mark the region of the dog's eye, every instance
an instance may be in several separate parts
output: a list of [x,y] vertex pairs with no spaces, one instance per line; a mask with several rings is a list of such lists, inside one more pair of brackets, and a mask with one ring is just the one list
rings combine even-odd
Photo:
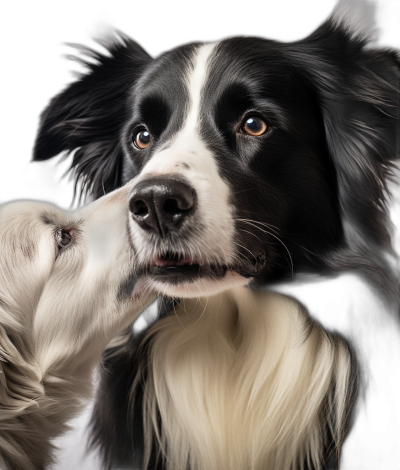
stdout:
[[72,239],[72,236],[70,232],[66,230],[58,229],[55,232],[55,238],[58,245],[59,249],[63,248],[67,246],[71,243]]
[[137,133],[135,138],[134,141],[134,145],[139,149],[144,149],[148,147],[151,143],[151,137],[150,133],[146,130],[143,130],[138,133]]
[[268,127],[266,123],[260,118],[255,116],[254,116],[246,118],[243,124],[242,128],[245,133],[252,136],[259,136],[263,134],[267,131]]

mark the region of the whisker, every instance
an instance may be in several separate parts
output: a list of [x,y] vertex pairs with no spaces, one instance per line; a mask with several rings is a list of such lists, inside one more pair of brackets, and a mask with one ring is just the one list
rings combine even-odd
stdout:
[[[262,222],[250,219],[236,219],[237,221],[241,221],[247,223],[251,225],[254,224],[258,224],[270,229],[277,233],[279,232],[279,228],[271,224],[269,224]],[[258,228],[257,226],[254,227]]]
[[233,192],[232,190],[232,194],[235,195],[250,191],[254,190],[252,189],[254,188],[247,188],[239,191]]
[[[163,294],[162,299],[162,301],[161,301],[159,306],[157,319],[158,321],[161,315],[162,306],[163,308],[164,306],[164,310],[168,310],[166,308],[165,298]],[[165,293],[166,287],[164,290],[164,295]]]
[[[242,253],[240,252],[238,252],[238,256],[236,257],[235,256],[235,261],[236,261],[240,262],[240,258],[239,255],[240,256],[245,259],[250,263],[251,263],[250,259]],[[239,246],[242,246],[240,245],[235,242],[233,242]]]
[[[272,233],[266,230],[264,230],[259,227],[258,227],[247,221],[246,222],[250,225],[252,225],[259,230],[264,231],[262,232],[267,233],[273,237],[281,243],[284,247],[289,257],[290,261],[291,273],[293,279],[294,276],[294,270],[293,261],[289,251],[287,247],[281,239]],[[240,219],[243,221],[245,221],[245,219]]]
[[242,245],[235,241],[234,243],[238,246],[239,246],[247,251],[253,256],[256,261],[257,261],[257,259],[255,255],[248,249]]
[[175,304],[173,304],[173,308],[177,319],[183,328],[184,329],[186,330],[186,328],[181,321],[178,314],[177,313]]
[[253,235],[255,237],[261,242],[260,238],[256,236],[256,235],[251,232],[241,229],[237,229],[240,231],[248,233],[251,235]]
[[[224,236],[226,238],[229,240],[229,236],[226,234],[220,226],[215,227],[219,229],[219,230]],[[213,229],[209,228],[207,229],[215,233]]]
[[[206,299],[206,303],[204,307],[203,311],[198,319],[192,326],[193,327],[200,321],[204,314],[206,310],[208,304],[209,298],[207,295]],[[199,284],[199,289],[202,294],[203,298],[204,296]],[[204,280],[201,281],[204,283]]]

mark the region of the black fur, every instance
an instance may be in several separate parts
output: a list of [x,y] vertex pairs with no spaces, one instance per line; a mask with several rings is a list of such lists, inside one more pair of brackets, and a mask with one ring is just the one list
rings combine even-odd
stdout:
[[[144,385],[148,372],[147,368],[148,358],[147,344],[142,344],[143,335],[135,337],[131,334],[124,354],[117,350],[109,350],[104,354],[101,375],[101,386],[98,390],[91,423],[91,435],[89,446],[98,449],[103,461],[104,468],[110,469],[116,466],[131,466],[139,469],[144,445],[143,432],[143,415],[142,411],[143,397],[143,389],[140,385],[136,387],[134,400],[131,395],[132,384],[139,374]],[[163,470],[163,464],[155,444],[156,440],[154,436],[152,454],[149,468],[156,470]]]
[[[290,252],[295,272],[323,273],[351,269],[363,270],[390,298],[396,295],[396,282],[383,255],[390,250],[390,230],[386,205],[387,184],[399,154],[399,88],[400,60],[393,50],[366,48],[367,41],[330,19],[303,41],[283,43],[256,38],[231,38],[219,43],[211,68],[209,82],[203,96],[201,134],[217,159],[221,176],[234,188],[232,201],[238,217],[268,223],[278,228],[278,235]],[[48,159],[63,151],[74,152],[72,166],[83,183],[83,190],[96,198],[126,182],[139,173],[154,151],[180,129],[184,120],[188,98],[183,83],[184,72],[191,64],[195,44],[175,49],[153,60],[132,40],[122,37],[106,44],[108,55],[86,50],[96,63],[87,63],[89,72],[55,98],[43,114],[34,152],[34,160]],[[145,351],[132,339],[129,353],[123,352],[106,357],[101,389],[94,416],[94,443],[100,445],[107,465],[113,462],[130,462],[143,444],[141,422],[141,391],[136,394],[133,410],[138,419],[130,421],[129,392],[138,367],[145,367]],[[285,247],[260,229],[237,222],[240,244],[266,256],[265,268],[259,273],[257,281],[262,284],[290,276],[292,270]],[[251,143],[233,131],[249,109],[268,119],[269,130],[263,138]],[[139,154],[130,144],[133,131],[144,121],[154,137],[154,145]],[[162,468],[157,462],[157,451],[154,447],[154,468]],[[260,239],[259,246],[254,236],[246,235],[242,230],[247,230]]]

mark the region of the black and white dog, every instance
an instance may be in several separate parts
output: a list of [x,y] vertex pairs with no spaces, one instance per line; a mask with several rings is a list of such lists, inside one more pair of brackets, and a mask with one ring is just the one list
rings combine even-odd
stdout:
[[[107,356],[93,421],[93,442],[101,447],[106,465],[133,463],[138,454],[143,468],[181,470],[337,468],[341,445],[348,431],[359,377],[368,398],[368,386],[386,389],[391,385],[374,383],[374,371],[384,361],[399,357],[400,337],[398,319],[375,311],[371,328],[380,329],[378,362],[369,362],[367,342],[357,340],[357,329],[365,319],[360,312],[349,328],[349,311],[340,312],[323,327],[346,334],[346,338],[321,328],[292,300],[242,286],[262,287],[306,273],[327,274],[351,270],[366,276],[391,306],[396,302],[397,284],[391,260],[391,241],[387,210],[388,184],[398,157],[400,57],[392,50],[374,48],[337,13],[306,39],[288,44],[252,37],[235,37],[211,44],[188,44],[153,59],[135,42],[121,34],[106,42],[107,54],[87,50],[89,71],[55,98],[43,114],[33,159],[43,161],[64,151],[73,152],[72,166],[85,191],[96,198],[135,178],[130,200],[130,228],[141,271],[147,274],[154,289],[177,300],[174,314],[162,318],[140,340],[129,335],[124,346]],[[377,426],[366,444],[378,449],[391,439]],[[396,351],[383,351],[388,332],[394,333]],[[397,462],[398,450],[393,447],[386,452]],[[395,384],[399,374],[392,368]]]

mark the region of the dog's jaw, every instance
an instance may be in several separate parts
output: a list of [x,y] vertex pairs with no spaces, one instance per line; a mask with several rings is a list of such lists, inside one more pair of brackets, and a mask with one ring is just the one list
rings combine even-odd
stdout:
[[211,277],[200,277],[196,280],[192,282],[171,283],[160,281],[154,278],[150,278],[147,283],[151,289],[157,291],[174,298],[189,298],[208,297],[233,288],[247,285],[252,279],[241,276],[238,272],[231,270],[227,270],[224,276],[218,279]]

